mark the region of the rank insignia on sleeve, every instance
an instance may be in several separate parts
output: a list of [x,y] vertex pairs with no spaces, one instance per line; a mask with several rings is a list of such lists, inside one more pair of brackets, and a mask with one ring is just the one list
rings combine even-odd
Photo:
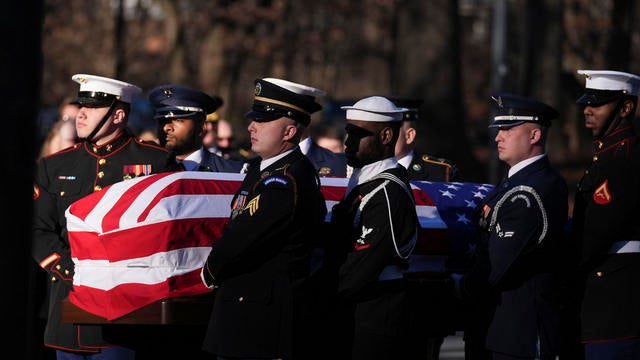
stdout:
[[365,237],[370,234],[373,230],[373,228],[367,228],[364,226],[362,226],[362,232],[360,236],[356,241],[354,248],[357,251],[363,250],[369,247],[370,247],[370,243],[366,243]]
[[260,195],[258,195],[250,201],[249,202],[244,209],[245,210],[249,210],[249,214],[252,216],[257,211],[259,207],[259,203]]
[[604,205],[610,203],[612,199],[612,197],[610,191],[608,187],[608,179],[602,183],[602,184],[597,187],[593,195],[593,198],[594,202],[600,205]]

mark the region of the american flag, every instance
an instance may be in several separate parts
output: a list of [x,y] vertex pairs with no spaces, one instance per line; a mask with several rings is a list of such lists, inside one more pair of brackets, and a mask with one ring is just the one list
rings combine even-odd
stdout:
[[[113,184],[74,203],[66,211],[68,233],[75,270],[72,293],[68,297],[72,303],[88,312],[113,320],[154,302],[165,298],[196,295],[211,291],[200,280],[200,271],[215,239],[219,238],[230,213],[230,201],[243,180],[243,174],[182,171],[145,176]],[[465,255],[472,248],[473,226],[471,219],[475,206],[493,187],[487,184],[465,183],[444,183],[413,181],[412,186],[421,228],[417,246],[411,259],[411,270],[416,271],[444,271],[445,260]],[[348,182],[348,178],[320,178],[328,210],[343,197]]]

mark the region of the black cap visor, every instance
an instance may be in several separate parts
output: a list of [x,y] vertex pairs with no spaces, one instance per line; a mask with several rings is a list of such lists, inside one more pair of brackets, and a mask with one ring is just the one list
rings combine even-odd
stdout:
[[257,122],[268,122],[284,117],[288,117],[301,124],[308,125],[310,121],[310,117],[306,114],[301,113],[297,111],[276,105],[259,101],[254,101],[252,110],[245,114],[245,118],[253,120]]
[[203,111],[190,111],[177,108],[173,106],[167,106],[155,110],[154,116],[153,116],[155,120],[159,120],[182,119],[194,119],[201,118],[203,121],[206,117]]
[[606,90],[590,89],[586,89],[584,94],[575,102],[580,105],[587,106],[598,107],[606,104],[610,102],[618,99],[627,94],[623,91],[617,90]]
[[95,108],[111,106],[112,103],[117,100],[117,96],[101,92],[79,92],[77,97],[69,103],[78,105],[82,107],[91,107]]
[[523,120],[505,121],[496,120],[487,127],[491,128],[506,129],[519,125],[524,124],[522,123],[527,122]]

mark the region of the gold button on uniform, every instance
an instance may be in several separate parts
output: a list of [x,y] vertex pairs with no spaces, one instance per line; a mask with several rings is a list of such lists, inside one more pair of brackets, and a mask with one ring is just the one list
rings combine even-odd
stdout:
[[97,185],[94,187],[94,191],[101,191],[102,189],[102,187],[98,185]]
[[239,302],[243,302],[244,301],[244,297],[239,297],[238,300]]
[[57,279],[54,275],[51,279],[52,282],[56,282],[57,280]]
[[102,158],[100,159],[99,159],[98,163],[100,164],[98,165],[102,165],[106,164],[106,159]]
[[603,273],[599,271],[597,272],[596,273],[597,278],[598,277],[602,277]]
[[65,195],[65,191],[60,191],[60,195],[61,197]]
[[101,172],[97,172],[99,173],[97,174],[99,178],[103,178],[105,174],[104,173],[103,171],[99,171]]
[[597,161],[598,160],[598,156],[596,155],[594,156],[593,157],[593,161]]

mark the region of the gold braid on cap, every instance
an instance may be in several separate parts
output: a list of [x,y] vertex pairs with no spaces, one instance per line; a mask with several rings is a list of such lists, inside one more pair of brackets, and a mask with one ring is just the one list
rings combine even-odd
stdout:
[[257,100],[273,104],[285,106],[306,114],[309,115],[305,110],[295,105],[285,102],[273,99],[257,96],[255,96],[254,100]]

